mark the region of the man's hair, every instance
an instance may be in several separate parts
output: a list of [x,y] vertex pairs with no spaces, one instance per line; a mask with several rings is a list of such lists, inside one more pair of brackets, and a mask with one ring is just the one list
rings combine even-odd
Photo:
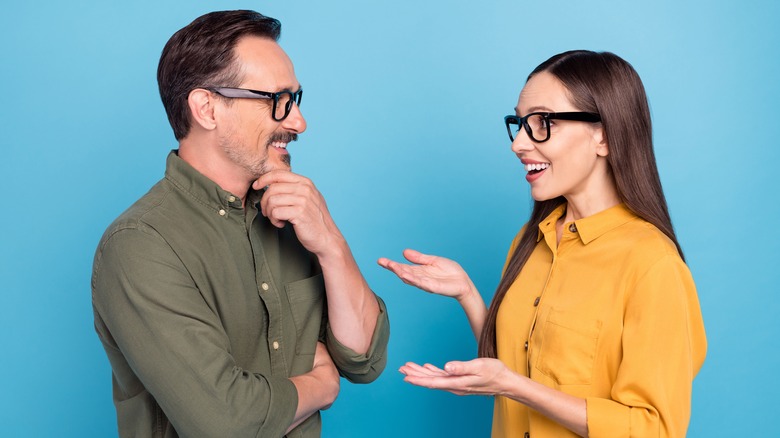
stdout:
[[[608,145],[607,162],[616,186],[619,198],[633,213],[652,224],[667,236],[676,246],[682,259],[683,254],[673,228],[657,169],[653,147],[650,111],[644,87],[638,74],[628,62],[612,53],[575,50],[555,55],[540,65],[527,78],[546,71],[556,77],[567,89],[571,102],[581,111],[599,114]],[[553,199],[535,202],[530,218],[515,250],[508,262],[489,309],[479,343],[479,357],[497,357],[496,338],[496,326],[498,310],[504,298],[532,253],[537,242],[539,224],[559,206],[567,201],[562,195]]]
[[257,36],[278,41],[281,31],[281,23],[277,20],[249,10],[211,12],[199,17],[173,35],[166,44],[162,52],[158,67],[157,76],[161,98],[176,139],[180,140],[186,137],[190,130],[191,121],[188,103],[189,93],[194,89],[206,87],[237,87],[241,81],[241,72],[235,60],[234,48],[243,36]]

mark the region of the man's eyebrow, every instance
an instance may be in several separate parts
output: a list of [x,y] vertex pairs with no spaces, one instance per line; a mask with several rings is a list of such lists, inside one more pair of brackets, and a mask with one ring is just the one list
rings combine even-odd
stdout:
[[285,87],[275,92],[296,92],[302,88],[302,87],[299,83],[294,87]]

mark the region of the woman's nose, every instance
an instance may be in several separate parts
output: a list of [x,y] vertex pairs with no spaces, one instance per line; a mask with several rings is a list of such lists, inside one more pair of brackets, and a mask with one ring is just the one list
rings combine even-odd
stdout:
[[511,146],[512,151],[517,154],[530,151],[535,148],[535,144],[526,133],[525,129],[519,129],[515,135],[513,140]]

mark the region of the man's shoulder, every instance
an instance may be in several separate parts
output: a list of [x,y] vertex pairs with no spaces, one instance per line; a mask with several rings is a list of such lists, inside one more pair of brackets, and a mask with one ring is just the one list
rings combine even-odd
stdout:
[[153,186],[149,191],[136,201],[116,218],[107,228],[102,236],[99,248],[111,239],[111,237],[120,232],[134,230],[143,232],[153,230],[154,217],[160,209],[164,209],[166,201],[170,198],[171,188],[170,184],[167,184],[165,179],[162,179]]

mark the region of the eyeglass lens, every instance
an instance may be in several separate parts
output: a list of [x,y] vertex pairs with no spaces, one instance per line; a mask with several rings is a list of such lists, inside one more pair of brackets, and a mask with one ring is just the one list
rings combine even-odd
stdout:
[[549,138],[549,123],[544,115],[540,114],[530,114],[525,119],[525,125],[521,118],[513,119],[509,119],[508,122],[511,126],[510,133],[510,138],[513,142],[517,136],[521,127],[520,125],[524,125],[523,127],[532,140],[539,142],[543,142]]
[[297,92],[280,92],[275,94],[275,109],[274,118],[280,121],[287,117],[287,116],[291,110],[293,102],[300,106],[302,91]]
[[533,140],[538,141],[543,141],[549,138],[549,123],[546,118],[542,115],[538,114],[532,114],[526,119],[527,127],[531,130],[530,134]]

